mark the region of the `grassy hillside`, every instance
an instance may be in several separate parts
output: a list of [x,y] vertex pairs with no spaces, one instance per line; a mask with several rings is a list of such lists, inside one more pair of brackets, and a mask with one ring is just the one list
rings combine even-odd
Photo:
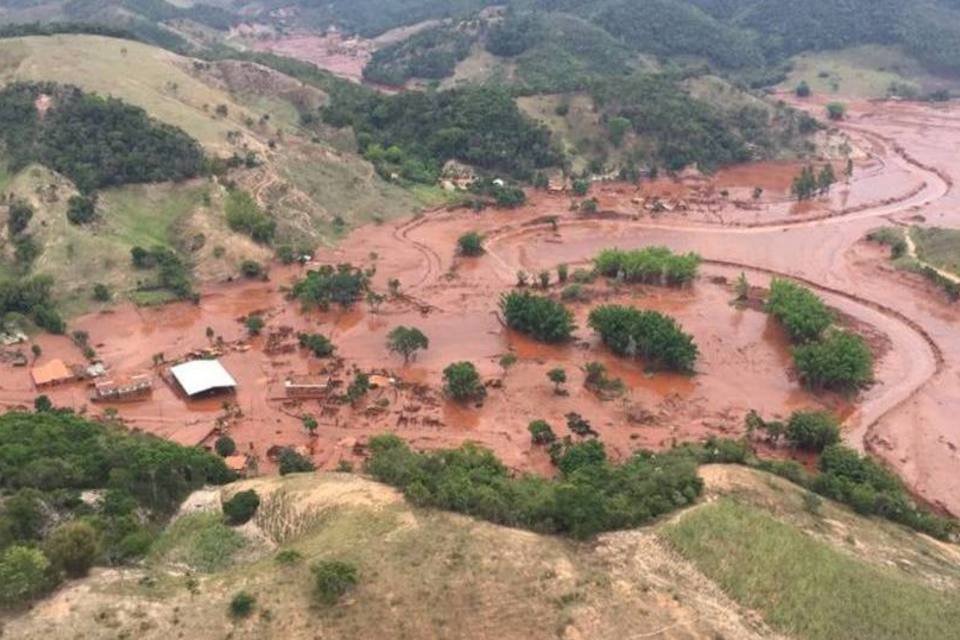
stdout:
[[[828,501],[812,509],[799,489],[780,479],[740,467],[704,466],[708,501],[655,526],[600,536],[589,545],[513,530],[438,511],[411,508],[394,490],[349,474],[300,475],[247,481],[224,488],[224,497],[254,487],[263,501],[251,524],[229,530],[218,518],[220,491],[200,492],[187,501],[186,513],[158,541],[143,567],[118,572],[100,571],[7,621],[5,631],[20,639],[42,638],[65,625],[91,639],[133,633],[142,638],[163,638],[173,633],[192,638],[314,637],[319,628],[329,638],[372,638],[387,626],[395,637],[553,638],[568,637],[762,638],[793,630],[798,638],[840,637],[819,635],[822,629],[842,631],[850,638],[949,638],[960,582],[960,556],[954,546],[939,544],[895,526],[862,518]],[[309,566],[320,560],[342,560],[357,566],[359,583],[337,606],[315,604]],[[256,598],[252,616],[231,617],[228,601],[242,589]],[[840,616],[840,606],[858,604],[865,615]],[[752,559],[774,554],[784,562],[758,566]],[[882,635],[870,635],[881,621],[893,621]],[[711,526],[730,535],[715,545]]]

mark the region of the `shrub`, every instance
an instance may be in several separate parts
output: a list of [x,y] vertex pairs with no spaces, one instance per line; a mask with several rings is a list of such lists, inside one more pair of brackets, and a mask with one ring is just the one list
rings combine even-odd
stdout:
[[797,86],[795,90],[796,97],[804,98],[808,97],[812,94],[809,84],[803,79]]
[[691,253],[683,255],[673,254],[669,248],[659,246],[630,251],[611,249],[604,250],[594,258],[594,265],[597,272],[608,277],[618,277],[627,282],[676,286],[687,284],[696,278],[701,260],[699,254]]
[[99,553],[98,536],[93,527],[85,522],[73,521],[58,526],[44,542],[44,552],[54,567],[64,571],[70,578],[77,578],[85,576],[96,559]]
[[572,189],[575,195],[579,197],[583,197],[588,193],[590,186],[590,182],[585,179],[575,179],[572,183]]
[[810,387],[818,389],[826,389],[849,392],[862,388],[873,380],[873,356],[868,346],[862,337],[845,331],[831,331],[822,341],[799,346],[793,349],[794,363],[801,380]]
[[387,335],[387,346],[389,351],[403,355],[405,365],[415,355],[417,351],[429,348],[429,339],[418,329],[414,327],[397,326]]
[[235,594],[230,601],[229,608],[230,615],[237,618],[245,618],[252,614],[254,608],[256,603],[256,598],[252,595],[244,591],[240,591]]
[[278,551],[274,558],[275,562],[284,565],[292,565],[297,564],[302,561],[303,555],[298,551],[294,549],[283,549]]
[[565,370],[561,368],[554,368],[547,372],[547,377],[555,386],[554,392],[559,395],[562,391],[562,385],[567,382],[567,378]]
[[310,472],[315,470],[315,466],[310,459],[298,453],[290,447],[285,447],[278,453],[278,470],[281,475],[286,475],[291,473]]
[[819,338],[833,320],[832,314],[822,300],[810,290],[792,281],[774,278],[771,283],[765,310],[782,323],[792,342],[807,342]]
[[846,113],[846,107],[843,103],[837,102],[831,102],[826,105],[827,114],[830,120],[842,120]]
[[589,326],[596,331],[607,346],[618,355],[643,358],[647,367],[681,371],[692,371],[698,355],[698,349],[690,335],[684,332],[672,318],[655,311],[641,311],[634,308],[618,305],[604,305],[591,310],[588,322]]
[[569,269],[568,264],[562,263],[557,266],[557,273],[558,281],[562,284],[567,282],[569,275]]
[[236,451],[236,445],[233,439],[228,436],[224,435],[215,440],[214,449],[219,456],[224,457],[233,455]]
[[564,475],[569,476],[582,469],[601,466],[607,459],[604,445],[598,440],[592,439],[587,441],[569,445],[558,458],[556,462],[557,466]]
[[336,349],[332,342],[325,336],[321,334],[314,334],[300,333],[298,336],[300,346],[309,350],[317,357],[322,358],[332,356]]
[[457,241],[458,247],[458,251],[461,255],[471,257],[478,256],[484,253],[483,242],[482,236],[476,232],[469,232],[460,236]]
[[797,447],[810,451],[819,452],[828,446],[840,441],[840,431],[838,422],[830,413],[813,411],[796,411],[790,417],[786,426],[786,435]]
[[255,490],[251,489],[250,490],[240,491],[223,503],[222,508],[227,523],[233,526],[244,524],[252,518],[256,512],[260,504],[260,499]]
[[256,314],[248,316],[245,320],[244,324],[248,332],[252,337],[260,334],[265,325],[265,322],[261,316]]
[[543,342],[556,343],[569,340],[576,327],[572,312],[563,305],[548,298],[536,296],[528,292],[510,292],[501,297],[500,306],[507,324],[510,328],[530,335]]
[[251,259],[246,259],[241,262],[240,268],[241,274],[248,278],[256,278],[261,277],[264,273],[264,267],[258,262]]
[[556,436],[550,424],[543,420],[536,420],[529,423],[528,430],[531,435],[531,440],[534,445],[549,445],[556,441]]
[[355,587],[358,582],[358,573],[356,567],[349,563],[333,560],[329,560],[316,563],[310,568],[314,578],[314,597],[321,604],[328,606],[336,604],[342,596]]
[[106,302],[110,301],[112,296],[109,287],[102,283],[96,283],[93,288],[93,299],[100,302]]
[[17,199],[9,203],[7,224],[10,238],[13,238],[26,231],[34,214],[34,208],[27,200]]
[[443,370],[444,390],[452,399],[462,402],[474,399],[482,399],[486,392],[475,366],[469,362],[464,361],[451,364]]
[[7,548],[0,556],[0,605],[14,605],[19,604],[39,595],[49,587],[50,583],[48,576],[49,562],[42,552],[36,549],[18,545],[14,545]]
[[97,195],[93,194],[88,196],[82,195],[74,195],[69,198],[67,204],[67,210],[66,214],[69,222],[75,225],[81,225],[86,224],[94,220],[96,216]]
[[272,241],[276,230],[276,223],[265,213],[261,209],[253,197],[247,192],[234,189],[229,192],[225,204],[225,209],[227,224],[231,230],[244,233],[256,242],[265,244]]

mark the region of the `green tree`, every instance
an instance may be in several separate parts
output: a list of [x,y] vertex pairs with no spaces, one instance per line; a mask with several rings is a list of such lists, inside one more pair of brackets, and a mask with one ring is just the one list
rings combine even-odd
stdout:
[[75,225],[82,225],[93,221],[96,217],[97,194],[85,195],[72,195],[68,200],[66,214],[69,222]]
[[795,90],[796,96],[800,98],[805,98],[809,97],[812,93],[811,89],[808,83],[803,79],[797,86]]
[[15,199],[9,204],[8,211],[8,218],[7,223],[9,235],[12,239],[27,230],[34,213],[34,207],[28,202],[21,199]]
[[244,324],[250,336],[255,336],[260,334],[266,323],[260,315],[252,314],[245,319]]
[[418,351],[427,349],[429,346],[429,339],[416,327],[396,326],[387,336],[387,347],[390,352],[402,355],[404,359],[404,364],[409,363],[410,359],[414,357]]
[[567,378],[565,370],[561,368],[555,368],[548,371],[547,374],[548,379],[555,385],[554,389],[555,395],[562,395],[563,393],[562,385],[567,382]]
[[19,604],[39,595],[48,588],[50,583],[48,577],[49,561],[40,550],[17,545],[13,545],[7,548],[0,556],[0,604],[9,606]]
[[543,420],[536,420],[529,423],[528,430],[531,435],[531,440],[534,445],[549,445],[555,442],[557,438],[552,428],[549,423]]
[[838,422],[830,413],[818,411],[797,411],[792,414],[786,425],[786,435],[793,444],[799,448],[820,453],[827,447],[840,441],[840,430]]
[[95,283],[93,289],[93,299],[99,302],[108,302],[111,300],[112,296],[111,292],[108,286],[102,283]]
[[582,178],[573,180],[572,185],[572,189],[575,195],[579,197],[583,197],[588,193],[590,186],[590,182],[587,180]]
[[229,612],[232,617],[239,618],[245,618],[252,614],[254,608],[256,603],[256,597],[244,591],[239,591],[231,599],[229,606]]
[[48,396],[43,393],[35,398],[34,403],[35,411],[40,412],[49,412],[53,410],[53,406],[52,402]]
[[251,489],[238,492],[229,499],[223,503],[222,508],[227,523],[233,526],[242,525],[251,519],[255,514],[261,502],[259,496],[255,490]]
[[215,442],[214,449],[219,456],[226,457],[233,455],[236,451],[237,447],[233,439],[226,435],[221,435]]
[[632,125],[631,121],[625,117],[616,116],[609,119],[608,124],[608,129],[611,142],[617,147],[621,147],[625,135]]
[[293,449],[289,447],[285,447],[278,453],[278,470],[281,476],[292,473],[309,472],[315,470],[315,466],[310,459],[298,453]]
[[325,336],[321,334],[314,334],[300,333],[298,336],[300,346],[309,350],[317,357],[322,358],[332,356],[336,349],[332,342]]
[[502,295],[500,302],[500,308],[507,324],[511,329],[528,334],[542,342],[557,343],[569,340],[576,328],[572,312],[562,304],[546,297],[536,296],[527,291],[519,292],[513,291]]
[[443,370],[444,390],[450,397],[459,402],[483,398],[486,392],[475,366],[469,362],[464,361],[451,364]]
[[836,182],[836,178],[832,164],[828,163],[823,166],[818,176],[817,182],[818,190],[821,195],[828,193],[833,184]]
[[304,427],[308,432],[311,436],[315,435],[317,428],[318,430],[319,425],[318,421],[313,416],[308,414],[304,414],[301,418],[301,421]]
[[97,532],[90,524],[80,521],[71,521],[58,526],[43,543],[44,552],[54,566],[63,571],[71,578],[77,578],[85,576],[96,559],[99,552],[99,545]]
[[868,385],[873,379],[873,357],[869,347],[862,337],[845,331],[830,331],[823,340],[806,344],[795,348],[793,352],[795,366],[802,381],[810,387],[850,392]]
[[484,253],[483,242],[482,236],[478,233],[473,231],[462,235],[458,239],[458,251],[461,255],[471,257],[479,256]]
[[843,103],[837,102],[831,102],[826,105],[827,114],[830,120],[838,121],[843,119],[846,113],[846,107]]
[[325,560],[317,563],[310,568],[314,579],[314,596],[318,603],[327,606],[331,606],[335,604],[358,583],[358,573],[356,567],[346,562],[334,560]]

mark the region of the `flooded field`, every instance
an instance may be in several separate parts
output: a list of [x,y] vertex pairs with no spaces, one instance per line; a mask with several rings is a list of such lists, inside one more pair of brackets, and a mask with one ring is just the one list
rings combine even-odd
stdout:
[[[357,457],[357,446],[375,433],[396,432],[419,447],[453,446],[468,440],[489,445],[513,468],[550,472],[545,452],[531,448],[527,423],[543,418],[565,435],[565,414],[575,411],[590,421],[614,456],[712,435],[740,435],[747,410],[783,417],[796,408],[827,407],[844,417],[847,442],[877,453],[927,499],[960,514],[960,434],[955,417],[960,411],[960,311],[914,281],[887,268],[885,255],[860,242],[866,232],[893,219],[960,227],[960,203],[954,190],[955,150],[960,141],[960,109],[896,103],[858,103],[838,128],[849,137],[854,172],[824,197],[798,206],[788,194],[799,163],[764,163],[729,168],[713,176],[690,174],[632,185],[614,182],[593,185],[599,211],[588,215],[572,212],[570,194],[532,192],[527,206],[509,211],[438,210],[394,224],[372,225],[355,231],[334,250],[320,252],[317,261],[375,267],[374,288],[386,293],[388,280],[399,279],[401,296],[390,298],[375,312],[362,303],[347,311],[303,311],[284,291],[300,269],[275,266],[268,281],[208,285],[199,305],[178,304],[152,310],[127,306],[77,319],[72,328],[84,330],[113,374],[153,373],[156,385],[149,399],[112,407],[127,424],[189,444],[210,444],[220,428],[269,471],[268,449],[276,445],[301,447],[326,468]],[[499,295],[514,288],[518,269],[534,274],[562,263],[582,267],[603,247],[635,248],[652,244],[701,253],[705,260],[699,280],[688,289],[588,284],[588,300],[572,303],[579,325],[575,341],[562,347],[540,345],[505,329],[496,313]],[[758,310],[733,306],[730,283],[743,271],[754,286],[763,287],[773,275],[790,275],[813,287],[856,330],[866,334],[878,357],[877,383],[854,399],[808,393],[791,376],[789,349],[779,328]],[[642,364],[611,356],[586,327],[586,313],[602,300],[669,312],[694,336],[702,353],[694,376],[649,374]],[[238,384],[236,395],[188,402],[160,377],[159,353],[169,362],[214,347]],[[460,360],[474,361],[489,388],[482,406],[447,403],[440,390],[443,367]],[[385,335],[397,325],[418,326],[430,339],[430,348],[408,365],[386,351]],[[30,405],[36,394],[28,369],[3,365],[0,403]],[[599,360],[626,388],[622,395],[605,399],[583,386],[583,365]],[[45,390],[55,403],[100,415],[109,407],[91,404],[82,382]],[[357,370],[384,376],[377,388],[355,407],[335,399]],[[284,381],[307,373],[331,385],[326,398],[293,400],[285,396]],[[325,334],[337,345],[337,360],[313,358],[295,345],[299,330]],[[39,365],[56,357],[73,364],[84,360],[68,338],[43,335]],[[472,229],[485,234],[487,254],[477,258],[455,257],[456,237]],[[253,312],[267,320],[263,335],[249,339],[241,320]],[[545,373],[556,366],[567,370],[567,395],[557,395]],[[315,438],[301,426],[304,413],[320,422]],[[504,370],[499,360],[511,352],[518,361]]]

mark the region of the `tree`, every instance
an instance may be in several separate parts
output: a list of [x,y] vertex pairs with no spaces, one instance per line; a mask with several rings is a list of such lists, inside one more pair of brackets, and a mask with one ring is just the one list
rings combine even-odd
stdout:
[[750,289],[750,285],[744,272],[741,272],[736,282],[735,287],[736,300],[739,302],[745,302],[749,299]]
[[802,381],[810,387],[817,389],[828,389],[847,392],[851,392],[866,386],[873,380],[873,357],[869,347],[861,336],[844,331],[833,330],[823,340],[802,345],[794,348],[793,355],[795,366]]
[[474,365],[469,362],[463,361],[454,363],[445,368],[443,372],[444,390],[450,397],[457,401],[462,402],[474,399],[481,399],[485,396],[486,390]]
[[256,603],[256,597],[244,591],[239,591],[231,599],[229,607],[229,611],[230,615],[236,618],[245,618],[252,614],[254,608]]
[[244,524],[252,518],[256,512],[260,504],[260,498],[255,490],[250,489],[237,493],[228,500],[223,503],[222,508],[227,523],[232,526],[236,526]]
[[807,288],[790,280],[774,278],[771,282],[766,304],[766,311],[775,317],[783,325],[790,337],[791,341],[799,343],[812,341],[820,337],[833,321],[833,315],[822,299]]
[[818,411],[797,411],[792,414],[786,425],[786,435],[795,446],[802,449],[819,453],[827,447],[840,441],[840,430],[838,422],[830,413]]
[[42,593],[49,586],[48,571],[50,565],[49,561],[40,550],[23,546],[14,545],[7,548],[0,556],[0,604],[9,606],[22,603]]
[[241,262],[240,268],[241,274],[250,279],[261,277],[264,272],[264,268],[258,261],[250,259],[246,259]]
[[797,86],[795,90],[796,96],[800,98],[806,98],[810,96],[812,92],[810,87],[808,83],[803,79]]
[[233,455],[236,451],[236,445],[233,439],[226,435],[221,435],[215,442],[214,449],[219,456],[226,457]]
[[281,475],[286,475],[291,473],[308,472],[315,470],[315,466],[310,459],[298,453],[290,447],[285,447],[278,453],[278,470]]
[[31,345],[31,351],[33,355],[35,361],[41,356],[42,352],[42,347],[38,344],[35,343]]
[[588,324],[611,350],[618,355],[643,359],[646,366],[653,369],[664,369],[683,372],[692,372],[700,351],[690,334],[685,333],[674,319],[656,311],[639,309],[620,305],[603,305],[592,310],[588,318]]
[[317,563],[310,568],[314,578],[314,597],[322,605],[331,606],[335,604],[358,583],[358,573],[356,567],[349,563],[333,560],[325,560]]
[[316,357],[321,358],[332,356],[336,349],[330,339],[321,334],[314,334],[300,333],[298,336],[300,346],[307,349],[313,353]]
[[250,336],[255,336],[260,334],[266,323],[260,315],[252,314],[245,319],[244,324]]
[[510,367],[517,363],[518,357],[513,353],[507,353],[500,357],[499,361],[499,365],[503,372],[503,374],[505,377]]
[[844,104],[839,102],[831,102],[826,105],[827,114],[830,120],[838,121],[843,119],[846,113],[846,108]]
[[800,174],[792,181],[791,192],[800,202],[811,198],[815,195],[819,188],[819,184],[817,178],[814,173],[813,167],[808,165],[802,168]]
[[828,163],[823,166],[818,176],[817,184],[820,195],[825,195],[836,181],[836,179],[832,164]]
[[568,264],[562,263],[557,266],[557,271],[558,281],[562,284],[567,282],[569,275],[569,269]]
[[543,420],[536,420],[529,423],[528,430],[531,435],[531,440],[534,445],[549,445],[555,442],[557,438],[550,424]]
[[547,372],[547,377],[555,386],[554,391],[556,395],[562,395],[563,393],[562,385],[567,382],[567,377],[564,369],[560,368],[554,368]]
[[18,236],[26,230],[34,214],[34,207],[28,202],[21,199],[16,199],[9,204],[7,225],[9,234],[11,238]]
[[34,403],[35,411],[40,412],[48,412],[52,411],[53,407],[52,402],[48,396],[43,393],[35,398]]
[[581,437],[593,436],[597,436],[600,434],[593,430],[591,424],[579,414],[574,412],[571,412],[565,415],[568,429],[573,433]]
[[99,302],[109,302],[112,296],[109,287],[102,283],[95,283],[93,289],[93,299]]
[[458,239],[458,251],[462,256],[473,257],[484,254],[483,239],[479,233],[472,231],[462,235]]
[[95,219],[96,215],[97,195],[92,193],[91,195],[74,195],[69,198],[67,204],[67,217],[70,223],[77,225],[87,224]]
[[617,147],[620,147],[623,141],[625,135],[632,125],[631,121],[626,118],[618,116],[616,116],[609,119],[608,124],[608,129],[611,142]]
[[572,182],[572,189],[575,195],[581,197],[585,196],[588,192],[590,187],[590,183],[587,179],[580,178],[576,179]]
[[302,423],[304,427],[308,432],[313,437],[319,425],[317,420],[312,415],[308,414],[304,414],[301,418]]
[[389,351],[403,356],[405,366],[414,357],[418,351],[427,349],[429,346],[429,339],[418,329],[414,327],[397,326],[387,335],[387,347]]
[[371,387],[369,375],[364,373],[358,372],[347,389],[346,396],[347,401],[351,404],[355,404],[363,397],[367,394]]
[[71,578],[78,578],[86,575],[97,557],[99,552],[98,534],[90,524],[80,521],[71,521],[58,526],[44,542],[44,552],[54,566],[63,571]]

